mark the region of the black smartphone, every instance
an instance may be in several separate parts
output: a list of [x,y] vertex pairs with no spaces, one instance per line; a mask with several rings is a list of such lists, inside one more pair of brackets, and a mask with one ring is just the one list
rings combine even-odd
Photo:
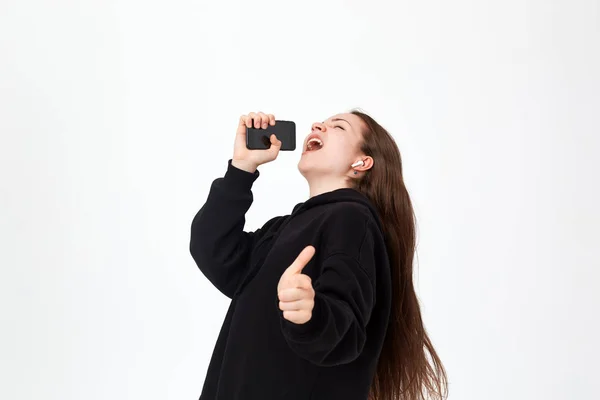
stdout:
[[248,149],[255,150],[264,150],[271,147],[270,138],[271,134],[275,134],[282,143],[281,151],[292,151],[296,149],[296,126],[294,121],[286,121],[276,120],[273,126],[269,125],[266,129],[258,128],[246,128],[246,145]]

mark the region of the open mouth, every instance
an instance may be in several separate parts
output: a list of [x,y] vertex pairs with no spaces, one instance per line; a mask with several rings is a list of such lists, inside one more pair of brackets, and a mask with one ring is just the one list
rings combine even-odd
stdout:
[[308,152],[320,150],[323,146],[323,141],[319,138],[315,136],[310,138],[307,143],[306,150]]

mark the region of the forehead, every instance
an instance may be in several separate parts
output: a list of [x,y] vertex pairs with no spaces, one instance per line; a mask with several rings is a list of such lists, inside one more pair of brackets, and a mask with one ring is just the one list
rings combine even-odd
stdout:
[[329,121],[333,121],[337,119],[345,120],[349,123],[351,127],[356,133],[360,133],[365,127],[365,125],[361,118],[353,114],[349,113],[341,113],[332,116],[328,118]]

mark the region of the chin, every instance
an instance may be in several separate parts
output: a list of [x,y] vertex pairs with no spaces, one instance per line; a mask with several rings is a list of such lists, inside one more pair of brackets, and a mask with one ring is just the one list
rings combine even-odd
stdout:
[[303,156],[299,161],[297,166],[299,171],[303,176],[307,177],[307,175],[314,175],[320,169],[322,169],[322,163],[319,163],[319,161],[312,158],[307,157]]
[[327,175],[329,175],[331,171],[330,169],[330,165],[325,163],[322,159],[321,161],[315,159],[302,157],[298,163],[297,167],[299,172],[306,178]]
[[297,165],[297,167],[300,173],[304,176],[310,170],[310,166],[306,159],[303,156],[299,161]]

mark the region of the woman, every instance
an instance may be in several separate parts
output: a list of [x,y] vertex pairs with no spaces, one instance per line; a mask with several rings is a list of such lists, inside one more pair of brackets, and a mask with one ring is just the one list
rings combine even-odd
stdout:
[[247,127],[264,128],[275,123],[275,116],[252,112],[240,118],[232,158],[223,177],[213,182],[206,202],[192,222],[190,251],[201,271],[220,291],[232,300],[214,350],[200,399],[366,400],[421,399],[426,395],[444,399],[447,385],[445,371],[425,331],[412,279],[415,244],[415,227],[411,202],[403,181],[401,158],[393,137],[369,116],[359,111],[335,115],[322,123],[313,124],[311,134],[306,138],[298,168],[309,184],[310,198],[294,207],[290,215],[273,218],[255,232],[244,232],[245,215],[253,200],[251,185],[259,177],[258,166],[276,159],[282,143],[272,134],[270,150],[247,150],[245,137]]

